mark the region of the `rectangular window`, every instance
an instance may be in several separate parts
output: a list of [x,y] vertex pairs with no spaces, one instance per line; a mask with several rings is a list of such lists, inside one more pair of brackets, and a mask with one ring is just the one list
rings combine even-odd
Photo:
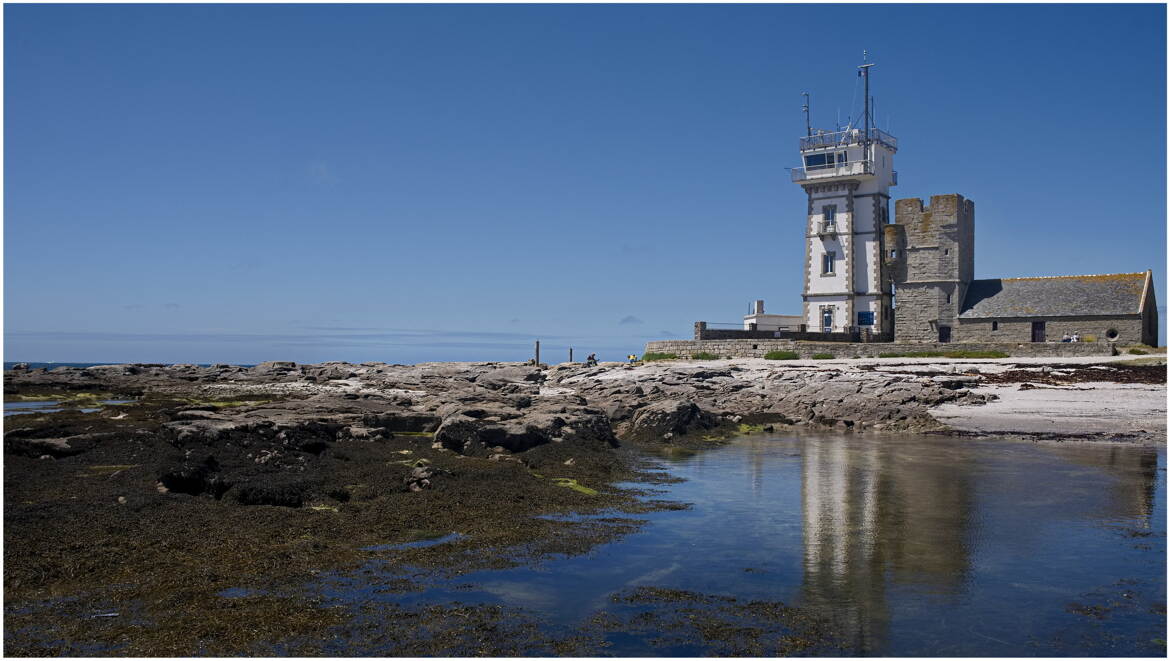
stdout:
[[847,152],[839,152],[837,158],[838,164],[843,165],[848,162],[847,157]]
[[889,255],[890,259],[896,259],[897,257],[897,251],[896,249],[892,249],[889,251]]
[[874,326],[874,312],[870,311],[858,311],[858,326]]
[[829,251],[822,256],[822,274],[831,274],[835,273],[835,252]]
[[822,307],[822,331],[826,333],[832,332],[834,308],[832,306]]
[[822,209],[823,220],[826,226],[831,226],[835,224],[837,207],[834,205],[825,205]]
[[949,292],[946,296],[946,303],[950,305],[951,301],[952,296]]
[[994,320],[991,324],[991,330],[993,331],[997,331],[998,329],[998,322]]
[[820,154],[813,154],[805,156],[805,165],[807,170],[812,170],[830,168],[834,166],[834,154],[830,153],[824,153]]

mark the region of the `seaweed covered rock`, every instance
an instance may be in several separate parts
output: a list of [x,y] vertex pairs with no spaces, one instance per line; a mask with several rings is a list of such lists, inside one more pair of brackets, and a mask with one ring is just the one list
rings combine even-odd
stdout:
[[718,417],[691,402],[676,400],[664,400],[645,406],[637,411],[630,422],[625,427],[625,435],[640,440],[662,439],[687,434],[697,430],[711,429],[719,425]]
[[561,407],[557,409],[524,409],[502,414],[497,410],[495,415],[484,415],[485,410],[473,408],[453,411],[444,418],[433,438],[445,448],[464,454],[486,455],[493,451],[522,452],[550,443],[595,444],[616,447],[617,441],[609,421],[603,412],[583,407]]

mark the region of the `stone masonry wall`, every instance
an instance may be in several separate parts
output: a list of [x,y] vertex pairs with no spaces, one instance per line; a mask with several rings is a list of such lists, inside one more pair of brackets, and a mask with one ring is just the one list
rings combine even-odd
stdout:
[[856,343],[810,342],[783,340],[667,340],[647,342],[645,352],[676,354],[682,359],[698,353],[708,353],[722,357],[744,357],[761,358],[770,351],[794,351],[804,359],[809,359],[815,354],[829,354],[839,358],[864,357],[877,357],[881,354],[929,351],[1001,351],[1015,357],[1059,357],[1112,355],[1115,349],[1113,344],[1104,341],[1092,343],[1062,343],[1058,342],[1036,343],[1027,342],[1015,343],[998,342],[976,343],[920,343],[912,344],[890,343]]
[[895,271],[899,276],[896,287],[895,331],[898,342],[931,342],[939,339],[938,326],[950,326],[954,332],[962,301],[974,273],[974,203],[956,194],[932,196],[929,207],[924,207],[921,198],[897,200],[895,223],[902,228],[897,237],[904,246],[896,259]]
[[[1059,341],[1064,334],[1079,333],[1082,339],[1087,335],[1095,336],[1098,342],[1114,342],[1123,345],[1141,343],[1143,336],[1142,332],[1143,318],[1138,315],[1122,316],[1063,317],[1053,318],[960,319],[954,340],[961,343],[974,342],[1031,342],[1032,321],[1045,321],[1046,340]],[[1117,338],[1110,338],[1108,334],[1111,329],[1117,331]],[[997,326],[997,330],[992,331],[993,321]]]

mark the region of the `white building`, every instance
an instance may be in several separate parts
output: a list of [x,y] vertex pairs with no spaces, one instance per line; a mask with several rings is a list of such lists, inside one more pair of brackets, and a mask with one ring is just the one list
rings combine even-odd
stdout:
[[[889,222],[889,188],[897,184],[897,174],[893,168],[893,156],[897,149],[897,140],[885,132],[870,127],[868,102],[862,127],[832,132],[811,129],[800,141],[802,165],[792,169],[792,180],[801,185],[808,197],[805,234],[806,254],[804,269],[803,322],[811,332],[844,332],[854,328],[876,334],[892,332],[893,321],[890,278],[883,270],[882,226]],[[869,65],[863,65],[862,71],[865,78],[867,101]]]
[[752,305],[751,312],[744,316],[743,330],[772,331],[798,331],[800,326],[804,321],[803,317],[799,315],[767,314],[764,311],[764,300],[755,300]]

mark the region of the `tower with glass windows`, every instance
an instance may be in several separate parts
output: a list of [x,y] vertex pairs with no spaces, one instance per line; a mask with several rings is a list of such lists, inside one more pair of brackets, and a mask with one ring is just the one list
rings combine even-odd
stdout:
[[835,131],[813,130],[810,124],[800,142],[802,165],[792,169],[792,180],[801,185],[807,195],[806,256],[804,267],[803,313],[804,322],[809,332],[847,332],[856,330],[878,334],[893,333],[891,277],[883,269],[884,239],[882,226],[889,222],[889,188],[897,184],[897,174],[893,168],[893,156],[897,149],[896,138],[872,126],[869,93],[870,63],[859,67],[865,82],[865,107],[861,125]]

